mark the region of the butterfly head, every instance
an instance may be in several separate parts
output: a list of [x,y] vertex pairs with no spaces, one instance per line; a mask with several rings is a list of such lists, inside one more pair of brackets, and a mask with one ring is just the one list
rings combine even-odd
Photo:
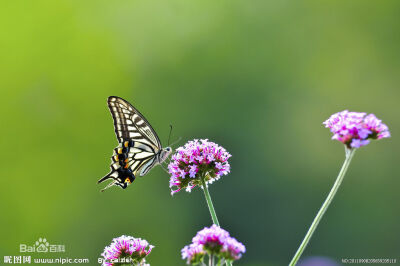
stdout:
[[169,156],[172,152],[172,148],[171,147],[167,147],[163,149],[162,150],[160,154],[160,163],[164,162]]

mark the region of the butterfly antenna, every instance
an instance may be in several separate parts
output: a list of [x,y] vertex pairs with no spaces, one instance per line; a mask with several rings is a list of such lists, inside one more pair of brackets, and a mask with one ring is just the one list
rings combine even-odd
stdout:
[[117,181],[115,180],[111,182],[106,186],[106,187],[101,190],[101,192],[103,192],[107,189],[114,185]]
[[168,147],[169,145],[172,131],[172,124],[170,124],[170,130],[168,140]]
[[182,137],[179,137],[178,140],[174,141],[170,146],[172,147],[173,146],[179,142],[181,141]]

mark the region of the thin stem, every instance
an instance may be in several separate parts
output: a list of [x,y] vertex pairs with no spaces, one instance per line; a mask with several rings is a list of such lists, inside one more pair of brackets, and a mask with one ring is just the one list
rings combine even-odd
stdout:
[[[220,226],[215,210],[213,205],[209,191],[207,185],[205,181],[205,177],[202,177],[201,180],[204,193],[207,203],[210,213],[212,220],[215,225]],[[228,266],[232,266],[232,264],[230,261],[226,261],[226,265]]]
[[211,197],[209,193],[208,188],[205,182],[204,178],[201,178],[201,182],[202,182],[203,189],[205,196],[209,209],[213,223],[217,225],[218,226],[220,226],[215,210],[212,202]]
[[296,265],[312,236],[320,221],[329,206],[335,195],[345,175],[349,165],[355,152],[355,149],[350,149],[346,148],[346,157],[342,167],[333,186],[330,191],[326,199],[313,221],[307,233],[298,249],[289,265],[292,266]]
[[211,253],[209,256],[209,266],[214,266],[214,257]]

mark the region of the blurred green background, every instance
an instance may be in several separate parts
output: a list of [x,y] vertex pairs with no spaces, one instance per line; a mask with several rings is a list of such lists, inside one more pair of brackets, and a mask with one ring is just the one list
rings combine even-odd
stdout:
[[210,186],[210,191],[222,226],[247,247],[247,252],[236,265],[285,265],[290,261],[334,181],[344,158],[343,144],[330,140],[332,134],[321,125],[332,113],[346,109],[376,113],[389,126],[393,138],[373,143],[357,152],[342,187],[305,251],[304,256],[326,256],[338,261],[344,258],[400,258],[399,161],[400,40],[399,1],[203,1],[2,1],[0,11],[0,48],[1,128],[0,257],[19,254],[19,243],[33,244],[39,237],[46,237],[50,243],[66,244],[66,253],[59,256],[89,258],[94,266],[103,248],[115,237],[125,234],[144,238],[156,246],[148,260],[152,265],[184,265],[179,250],[189,243],[197,231],[212,223],[201,190],[196,189],[191,193],[181,192],[171,197],[168,185],[169,177],[159,166],[125,190],[114,188],[102,194],[96,181],[108,172],[112,150],[117,144],[106,100],[111,94],[123,97],[136,106],[150,121],[166,146],[170,124],[174,125],[173,140],[182,137],[181,145],[192,138],[208,138],[225,147],[231,154],[232,173]]

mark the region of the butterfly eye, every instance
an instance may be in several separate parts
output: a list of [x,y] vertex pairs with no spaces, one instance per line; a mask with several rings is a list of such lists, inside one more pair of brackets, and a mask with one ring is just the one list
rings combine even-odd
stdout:
[[128,176],[125,180],[125,183],[127,183],[131,184],[131,182]]

